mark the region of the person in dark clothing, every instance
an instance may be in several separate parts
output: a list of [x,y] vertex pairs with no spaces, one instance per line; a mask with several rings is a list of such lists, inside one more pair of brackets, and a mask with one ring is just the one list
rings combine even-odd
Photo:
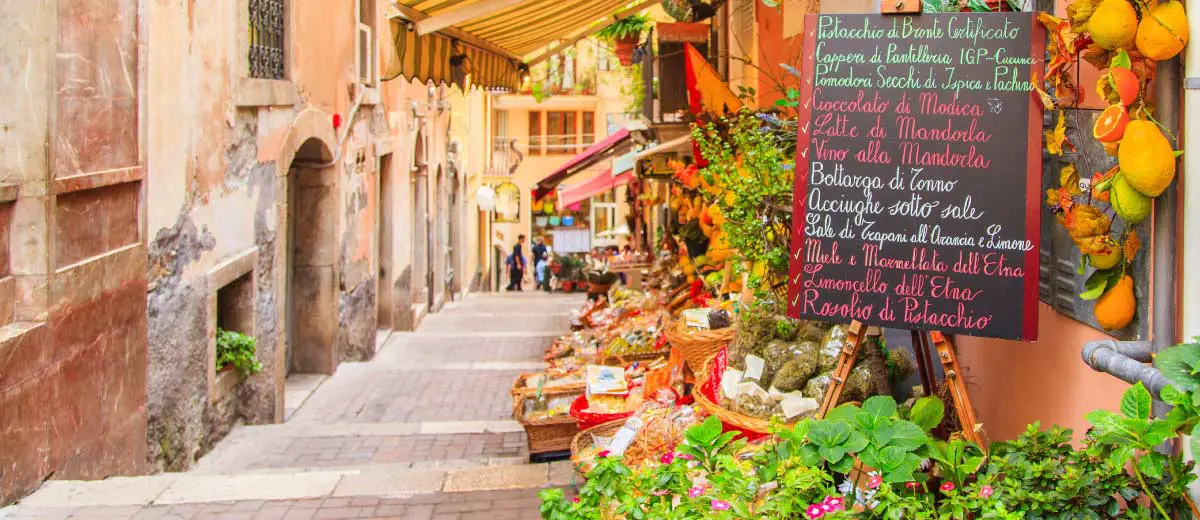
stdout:
[[536,270],[546,256],[547,249],[545,243],[544,238],[537,238],[535,245],[531,248],[532,260],[533,258],[532,264],[535,269],[535,276],[537,280],[537,288],[541,289],[544,285],[548,285],[546,281],[542,279],[542,274]]
[[526,237],[524,234],[518,236],[517,244],[514,245],[511,257],[512,258],[510,270],[510,283],[506,290],[511,290],[522,291],[521,285],[526,267],[526,261],[523,255],[523,247]]

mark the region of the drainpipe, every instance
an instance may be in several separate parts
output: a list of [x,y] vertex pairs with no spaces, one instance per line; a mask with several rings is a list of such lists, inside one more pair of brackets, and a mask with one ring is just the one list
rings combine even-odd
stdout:
[[[1179,183],[1174,181],[1155,202],[1153,217],[1153,269],[1151,315],[1151,342],[1121,342],[1105,340],[1086,343],[1081,353],[1085,362],[1095,370],[1107,373],[1131,384],[1142,382],[1155,396],[1168,383],[1155,367],[1145,364],[1152,360],[1151,355],[1176,344],[1178,302],[1176,281]],[[1179,132],[1179,63],[1178,58],[1158,63],[1155,83],[1158,121],[1167,129]],[[1162,403],[1156,403],[1155,414],[1162,414],[1167,410]],[[1200,0],[1188,0],[1189,7],[1200,9]]]

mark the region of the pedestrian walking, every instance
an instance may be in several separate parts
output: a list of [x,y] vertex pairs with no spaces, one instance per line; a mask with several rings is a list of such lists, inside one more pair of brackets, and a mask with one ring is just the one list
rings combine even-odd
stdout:
[[537,289],[542,289],[547,283],[544,276],[544,270],[542,266],[547,256],[547,247],[544,238],[539,237],[531,249],[532,259],[532,263],[535,269],[534,274]]
[[510,275],[510,283],[506,290],[514,291],[522,291],[522,283],[524,274],[527,266],[525,257],[523,255],[523,246],[527,237],[521,234],[513,248],[509,263]]

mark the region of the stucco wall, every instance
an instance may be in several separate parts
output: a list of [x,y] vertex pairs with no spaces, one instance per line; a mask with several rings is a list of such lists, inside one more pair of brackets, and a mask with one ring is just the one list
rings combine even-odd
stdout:
[[[148,208],[150,246],[149,339],[150,345],[149,398],[150,458],[159,469],[184,469],[236,419],[266,423],[282,419],[284,378],[288,371],[288,309],[288,269],[290,213],[331,237],[327,291],[297,312],[328,316],[332,345],[330,372],[338,361],[368,359],[375,350],[375,216],[377,209],[375,141],[388,133],[387,114],[371,99],[351,118],[354,90],[353,1],[293,2],[288,11],[288,81],[258,81],[247,78],[246,1],[198,5],[155,2],[146,4],[149,73]],[[215,414],[211,395],[214,384],[215,293],[230,279],[253,275],[252,327],[263,372],[244,381],[238,388],[238,413]],[[293,159],[311,162],[327,161],[336,155],[337,163],[324,169],[335,203],[319,210],[321,219],[308,219],[307,208],[288,209],[288,187],[299,174],[288,171]],[[332,127],[335,113],[343,120],[341,128]]]

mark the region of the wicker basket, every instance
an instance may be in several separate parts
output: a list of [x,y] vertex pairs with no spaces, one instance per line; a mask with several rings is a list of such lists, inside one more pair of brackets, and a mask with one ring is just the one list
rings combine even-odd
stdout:
[[[748,438],[758,437],[769,433],[770,427],[770,420],[750,416],[726,409],[709,399],[702,389],[709,380],[713,359],[709,358],[703,365],[704,369],[692,394],[697,403],[712,415],[717,416],[730,429],[736,429],[748,434]],[[795,424],[807,416],[802,416],[783,424],[788,425]],[[857,402],[848,402],[842,404],[861,404]]]
[[621,419],[608,422],[578,433],[573,439],[571,445],[571,461],[577,473],[581,477],[586,477],[588,470],[582,467],[582,462],[579,458],[579,454],[593,444],[596,436],[605,437],[612,437],[622,428],[627,419]]
[[669,351],[665,349],[660,351],[645,352],[641,353],[625,354],[603,355],[599,356],[599,364],[609,366],[627,366],[635,362],[646,362],[664,358],[669,355]]
[[726,346],[733,340],[737,329],[736,325],[716,330],[689,331],[682,321],[676,321],[665,328],[665,333],[668,341],[672,347],[678,349],[684,361],[690,365],[693,371],[698,372],[703,370],[708,359],[717,353],[720,348]]
[[[537,395],[537,388],[525,388],[525,379],[537,374],[522,374],[517,380],[511,390],[513,401],[512,417],[524,426],[527,436],[528,450],[530,454],[537,454],[569,450],[572,441],[579,431],[575,418],[568,414],[543,418],[529,418],[524,415],[524,401]],[[587,384],[582,382],[574,384],[546,387],[542,387],[542,395],[547,398],[577,396],[583,395]]]

